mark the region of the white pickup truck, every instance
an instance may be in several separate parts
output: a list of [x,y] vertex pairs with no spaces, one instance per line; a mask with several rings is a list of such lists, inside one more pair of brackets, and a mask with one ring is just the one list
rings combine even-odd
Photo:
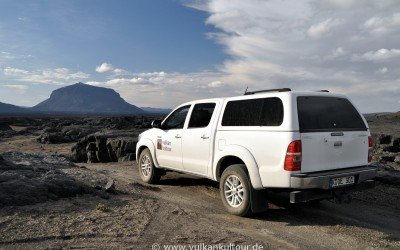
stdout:
[[171,112],[163,121],[159,120],[153,121],[153,127],[139,135],[136,151],[139,172],[143,182],[156,183],[166,171],[176,171],[205,177],[219,182],[222,201],[229,213],[243,216],[250,213],[264,210],[267,206],[267,199],[264,190],[275,192],[287,192],[291,203],[305,202],[326,199],[333,199],[337,201],[350,201],[349,191],[373,187],[376,168],[368,166],[372,151],[372,139],[366,120],[345,96],[322,91],[312,92],[295,92],[285,88],[252,92],[247,92],[242,96],[192,101],[181,105]]

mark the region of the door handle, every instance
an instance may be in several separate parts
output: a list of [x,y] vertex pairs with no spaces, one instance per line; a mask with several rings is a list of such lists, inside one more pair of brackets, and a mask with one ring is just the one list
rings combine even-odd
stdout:
[[204,139],[208,139],[209,137],[210,136],[202,135],[201,138]]
[[175,134],[175,138],[181,138],[181,135],[177,134],[176,136]]

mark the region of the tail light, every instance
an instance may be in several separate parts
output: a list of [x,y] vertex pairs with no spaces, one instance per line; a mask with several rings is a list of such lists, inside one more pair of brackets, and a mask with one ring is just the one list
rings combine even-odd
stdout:
[[368,162],[371,162],[372,161],[373,149],[373,138],[374,137],[370,136],[368,138]]
[[287,171],[297,171],[301,170],[302,152],[302,147],[301,140],[295,140],[297,141],[292,141],[288,146],[285,159],[284,165],[284,169]]

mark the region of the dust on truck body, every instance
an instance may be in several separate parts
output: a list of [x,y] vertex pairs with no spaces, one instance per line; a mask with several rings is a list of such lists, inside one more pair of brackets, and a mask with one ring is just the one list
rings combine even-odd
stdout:
[[273,192],[287,192],[291,203],[318,201],[324,199],[332,199],[336,201],[351,201],[350,191],[373,188],[376,169],[368,165],[371,159],[372,149],[372,139],[366,120],[352,103],[344,96],[323,91],[313,92],[296,92],[286,88],[251,92],[246,92],[244,96],[199,100],[180,105],[163,120],[156,120],[152,122],[153,127],[139,135],[136,152],[139,174],[144,182],[155,183],[168,171],[176,171],[212,179],[219,182],[222,202],[230,214],[242,215],[265,210],[267,206],[266,190]]

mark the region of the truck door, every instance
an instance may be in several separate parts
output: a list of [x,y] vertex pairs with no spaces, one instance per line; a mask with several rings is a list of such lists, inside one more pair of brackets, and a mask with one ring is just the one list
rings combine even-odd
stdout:
[[210,158],[213,146],[215,123],[217,119],[217,112],[213,112],[217,109],[218,102],[208,102],[204,103],[199,103],[195,104],[192,110],[187,128],[184,131],[182,144],[183,166],[184,170],[193,173],[204,175],[208,175],[208,167],[211,161]]
[[179,108],[174,111],[161,125],[160,133],[157,135],[156,142],[156,157],[158,162],[160,166],[169,168],[174,169],[183,170],[182,159],[182,141],[183,129],[189,109],[190,109],[190,105],[186,105]]

